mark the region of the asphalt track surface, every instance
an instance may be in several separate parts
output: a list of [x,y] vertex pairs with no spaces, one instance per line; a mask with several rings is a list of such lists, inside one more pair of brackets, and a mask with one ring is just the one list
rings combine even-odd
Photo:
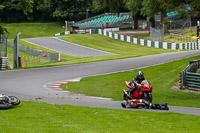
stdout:
[[62,40],[54,37],[42,37],[40,38],[29,38],[23,39],[23,40],[33,44],[37,45],[54,50],[55,51],[59,52],[73,56],[84,57],[95,56],[99,56],[114,55],[114,54],[98,50],[86,47],[69,42],[65,41]]
[[[125,110],[142,111],[148,111],[165,112],[167,111],[140,109],[125,109],[121,107],[121,101],[115,101],[108,99],[104,99],[93,97],[74,94],[68,92],[62,91],[56,91],[49,88],[47,84],[61,81],[65,81],[77,78],[86,77],[95,75],[99,75],[109,73],[113,73],[141,68],[164,63],[185,58],[193,56],[200,54],[200,51],[196,51],[177,52],[173,53],[169,53],[139,57],[123,59],[107,61],[95,62],[79,64],[69,65],[63,66],[42,68],[30,69],[19,70],[7,71],[0,71],[0,92],[9,95],[14,95],[25,101],[33,101],[44,102],[52,104],[61,104],[72,105],[93,107],[104,108]],[[200,108],[191,108],[183,107],[169,106],[170,110],[166,112],[175,112],[179,113],[196,115],[200,116]],[[118,89],[123,89],[122,87]]]

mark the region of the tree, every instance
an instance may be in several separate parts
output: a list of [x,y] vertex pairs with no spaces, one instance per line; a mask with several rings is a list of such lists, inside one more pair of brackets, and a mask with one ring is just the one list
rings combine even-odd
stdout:
[[126,11],[125,4],[124,6],[124,1],[122,0],[93,0],[93,11],[96,12],[104,12],[119,13],[125,11]]
[[53,12],[53,17],[58,19],[61,20],[76,20],[85,19],[87,9],[90,9],[92,4],[91,5],[92,1],[93,0],[56,0],[54,4],[55,4],[55,8]]
[[12,2],[13,2],[17,1],[19,6],[20,6],[24,13],[25,14],[27,15],[29,12],[32,12],[33,5],[34,1],[32,0],[12,0]]
[[[32,7],[33,9],[32,3],[33,5],[33,0],[12,0],[12,2],[18,2],[18,4],[22,9],[25,15],[26,14],[29,12],[32,12]],[[0,35],[7,33],[8,33],[7,29],[5,28],[0,24]],[[1,7],[5,8],[4,7],[4,6],[1,5],[5,2],[4,0],[0,0]]]
[[134,29],[138,29],[138,17],[140,13],[140,9],[142,8],[142,1],[144,0],[124,0],[124,2],[126,6],[127,10],[128,9],[130,13],[133,17],[134,21]]
[[34,9],[33,7],[34,13],[33,13],[35,18],[36,16],[38,20],[39,17],[39,20],[46,21],[44,20],[49,20],[53,19],[53,13],[55,9],[55,5],[53,0],[35,0],[34,5]]
[[161,22],[163,25],[166,21],[166,15],[167,11],[171,11],[181,4],[183,0],[175,0],[177,1],[171,0],[143,0],[141,11],[142,15],[149,17],[152,24],[152,27],[155,27],[155,20],[154,15],[156,14],[160,14],[161,16]]

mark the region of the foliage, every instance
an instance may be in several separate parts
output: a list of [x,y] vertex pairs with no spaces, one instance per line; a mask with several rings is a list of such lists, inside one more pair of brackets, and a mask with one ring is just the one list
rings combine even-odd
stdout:
[[124,2],[126,6],[126,7],[129,11],[131,15],[134,15],[138,13],[138,11],[139,13],[142,6],[142,1],[144,0],[124,0]]
[[27,15],[28,12],[32,12],[33,4],[34,1],[32,0],[11,0],[14,1],[12,2],[17,1],[19,6],[20,6],[24,13],[25,14]]
[[86,10],[90,8],[90,6],[91,0],[72,0],[74,1],[70,0],[57,0],[55,4],[56,4],[56,5],[55,9],[53,13],[53,17],[57,18],[58,19],[64,19],[68,18],[70,20],[77,20],[77,18],[85,18]]
[[93,0],[93,4],[94,8],[93,11],[102,11],[107,12],[105,11],[109,12],[114,13],[119,13],[125,11],[125,6],[123,0]]
[[8,32],[6,28],[4,28],[0,23],[0,35],[4,34],[8,34]]
[[[89,11],[90,16],[97,14],[108,12],[115,13],[126,12],[130,12],[130,14],[134,16],[134,18],[140,15],[146,16],[154,20],[154,14],[161,14],[162,22],[166,21],[166,12],[171,11],[178,11],[181,16],[186,17],[191,17],[197,15],[199,10],[200,2],[197,0],[175,0],[177,1],[171,0],[7,0],[0,6],[5,7],[0,12],[0,16],[4,22],[25,21],[46,21],[59,20],[78,21],[84,19]],[[184,10],[185,7],[189,7],[191,9],[186,12]],[[133,21],[137,22],[137,19]]]
[[137,29],[138,27],[138,17],[140,13],[140,9],[142,8],[142,4],[143,0],[124,0],[125,5],[127,9],[128,9],[130,14],[133,16],[134,22],[134,29]]

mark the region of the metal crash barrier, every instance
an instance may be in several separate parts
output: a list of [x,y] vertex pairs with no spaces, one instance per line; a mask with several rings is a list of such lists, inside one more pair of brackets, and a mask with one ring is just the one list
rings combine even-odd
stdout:
[[185,70],[183,70],[180,74],[180,89],[186,89],[199,91],[200,89],[200,73],[196,73],[197,71],[200,67],[200,60],[193,60],[195,61],[190,61],[190,63]]

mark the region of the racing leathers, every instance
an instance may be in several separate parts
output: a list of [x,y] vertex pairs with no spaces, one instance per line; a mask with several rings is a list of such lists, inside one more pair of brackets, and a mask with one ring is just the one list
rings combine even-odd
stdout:
[[130,95],[132,98],[133,94],[133,93],[136,89],[136,84],[138,84],[142,82],[142,81],[146,79],[144,77],[142,78],[139,77],[138,74],[133,78],[132,82],[130,82],[131,87],[132,87],[130,91]]

